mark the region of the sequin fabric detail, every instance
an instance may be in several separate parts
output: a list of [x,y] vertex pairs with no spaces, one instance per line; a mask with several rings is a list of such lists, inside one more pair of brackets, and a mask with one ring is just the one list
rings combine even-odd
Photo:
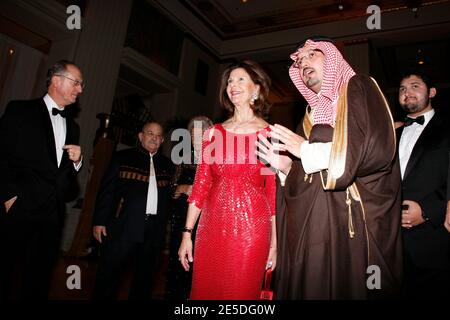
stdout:
[[[269,249],[270,242],[271,216],[274,212],[275,202],[275,175],[262,164],[254,155],[257,134],[235,134],[227,131],[220,125],[215,125],[212,139],[203,143],[202,161],[198,166],[192,193],[188,201],[202,209],[195,242],[191,299],[239,300],[258,299]],[[268,129],[259,131],[266,135]]]

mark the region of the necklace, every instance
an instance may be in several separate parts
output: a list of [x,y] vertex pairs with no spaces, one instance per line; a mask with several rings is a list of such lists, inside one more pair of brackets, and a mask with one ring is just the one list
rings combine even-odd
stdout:
[[241,122],[237,122],[236,119],[233,119],[231,122],[232,126],[231,131],[236,132],[236,131],[240,131],[244,129],[243,127],[247,124],[250,123],[257,118],[254,114],[253,117],[247,120]]
[[242,125],[250,122],[257,118],[254,114],[252,117],[252,118],[249,119],[244,121],[238,122],[236,119],[232,120],[233,123],[239,126],[241,126]]

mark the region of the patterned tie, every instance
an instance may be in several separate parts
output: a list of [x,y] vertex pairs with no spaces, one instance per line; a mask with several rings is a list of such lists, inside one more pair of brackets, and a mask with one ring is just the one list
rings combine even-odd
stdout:
[[419,125],[423,125],[425,120],[423,115],[419,116],[420,117],[414,118],[406,117],[404,121],[404,126],[406,127],[411,125],[415,122],[419,124]]
[[154,156],[150,155],[150,168],[149,181],[147,198],[146,211],[147,216],[151,214],[156,216],[157,212],[158,194],[156,176],[153,161],[153,157]]

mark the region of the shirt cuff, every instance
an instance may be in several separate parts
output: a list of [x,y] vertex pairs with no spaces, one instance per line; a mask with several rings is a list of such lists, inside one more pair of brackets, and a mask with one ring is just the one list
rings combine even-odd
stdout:
[[309,174],[317,172],[328,169],[330,156],[331,152],[332,142],[322,143],[309,143],[309,141],[305,141],[301,144],[300,151],[300,156],[303,168],[305,173]]
[[280,182],[280,185],[284,187],[285,186],[285,182],[287,177],[287,175],[280,170],[277,170],[277,174],[279,178]]
[[74,167],[74,169],[78,172],[81,168],[82,167],[83,157],[81,157],[80,162],[77,164],[73,163]]

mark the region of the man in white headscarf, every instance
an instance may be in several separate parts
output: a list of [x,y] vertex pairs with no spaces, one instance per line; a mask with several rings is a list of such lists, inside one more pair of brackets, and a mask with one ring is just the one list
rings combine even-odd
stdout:
[[395,297],[399,293],[402,264],[401,256],[400,213],[400,178],[398,165],[395,161],[396,143],[394,125],[388,105],[375,80],[367,76],[357,75],[328,38],[307,39],[291,56],[294,62],[289,71],[291,79],[309,104],[297,134],[279,125],[272,126],[271,142],[260,136],[259,156],[269,162],[279,173],[277,224],[279,263],[276,274],[276,299],[362,299]]

